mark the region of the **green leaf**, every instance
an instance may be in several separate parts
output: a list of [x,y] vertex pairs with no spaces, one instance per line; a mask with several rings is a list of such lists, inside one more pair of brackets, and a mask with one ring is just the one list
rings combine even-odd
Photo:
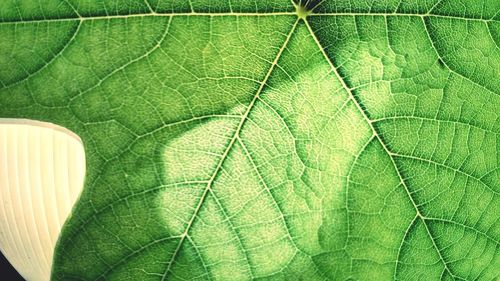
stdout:
[[59,238],[52,274],[54,280],[497,280],[500,276],[500,138],[500,2],[483,0],[367,1],[307,1],[297,6],[287,0],[252,1],[164,0],[55,1],[0,1],[0,117],[44,120],[64,126],[78,134],[85,144],[87,171],[84,190]]

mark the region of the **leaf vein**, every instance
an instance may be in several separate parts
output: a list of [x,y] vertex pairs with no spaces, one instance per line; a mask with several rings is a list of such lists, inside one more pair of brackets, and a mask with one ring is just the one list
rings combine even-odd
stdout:
[[366,110],[362,108],[360,103],[353,93],[352,89],[348,87],[344,79],[339,73],[337,69],[330,58],[329,58],[308,22],[305,19],[305,22],[309,30],[311,35],[322,52],[325,59],[330,65],[335,74],[342,85],[358,109],[360,113],[368,124],[376,138],[390,159],[401,183],[405,190],[416,212],[416,216],[421,219],[425,227],[430,239],[442,262],[445,268],[449,273],[450,275],[455,276],[451,271],[448,266],[448,265],[436,243],[422,214],[417,204],[412,196],[410,191],[392,154],[393,154],[388,148],[373,123],[368,117]]
[[242,118],[221,158],[202,195],[196,206],[192,216],[187,224],[185,231],[181,236],[179,243],[170,260],[161,280],[164,281],[167,277],[169,272],[171,272],[171,268],[181,248],[183,243],[191,228],[204,202],[205,201],[213,183],[219,173],[233,146],[239,136],[239,133],[243,127],[260,94],[264,88],[270,76],[278,62],[290,39],[298,23],[298,20],[296,20],[289,32],[283,44],[280,48],[274,60],[265,76],[252,100],[248,106],[246,111]]

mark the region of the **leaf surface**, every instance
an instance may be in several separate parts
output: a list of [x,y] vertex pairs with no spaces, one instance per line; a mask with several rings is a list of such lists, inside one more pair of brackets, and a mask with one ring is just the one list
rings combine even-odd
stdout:
[[500,277],[500,220],[499,123],[500,96],[499,1],[308,1],[297,6],[288,1],[65,1],[36,5],[31,1],[3,1],[0,5],[0,117],[37,119],[62,125],[78,134],[86,147],[87,171],[84,190],[60,236],[53,265],[53,280],[492,280]]

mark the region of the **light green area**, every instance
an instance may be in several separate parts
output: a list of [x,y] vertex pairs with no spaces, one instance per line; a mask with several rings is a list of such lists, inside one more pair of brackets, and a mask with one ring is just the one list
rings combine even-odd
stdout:
[[484,0],[369,1],[347,0],[303,1],[297,6],[286,0],[178,1],[171,0],[45,1],[1,1],[0,7],[0,117],[46,120],[69,128],[83,138],[88,167],[83,194],[65,225],[56,250],[52,279],[59,280],[495,280],[500,278],[500,142],[500,23],[500,2]]

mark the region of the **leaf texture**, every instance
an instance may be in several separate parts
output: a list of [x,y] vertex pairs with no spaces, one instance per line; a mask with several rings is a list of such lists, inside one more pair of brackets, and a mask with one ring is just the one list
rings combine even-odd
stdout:
[[51,277],[56,280],[494,280],[500,278],[500,220],[499,123],[500,96],[499,2],[483,0],[373,1],[224,1],[66,1],[36,5],[31,1],[5,1],[0,4],[0,66],[0,117],[35,119],[59,124],[77,133],[85,144],[87,167],[84,191],[59,239]]

